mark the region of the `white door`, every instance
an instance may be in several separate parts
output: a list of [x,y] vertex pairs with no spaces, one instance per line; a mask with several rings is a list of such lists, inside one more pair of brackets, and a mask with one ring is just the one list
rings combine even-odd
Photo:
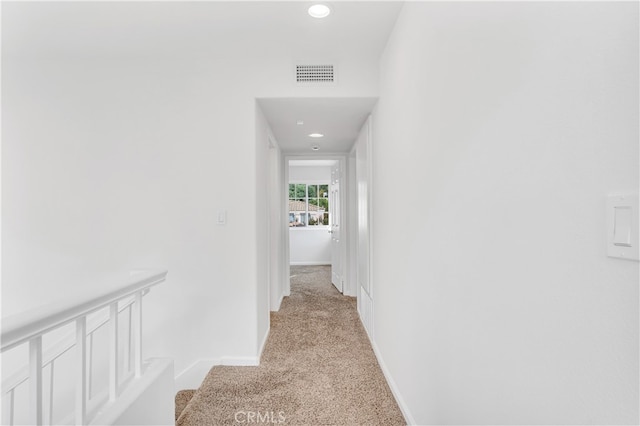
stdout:
[[341,177],[339,164],[332,167],[332,175],[330,189],[330,228],[328,232],[331,234],[331,274],[332,282],[339,292],[343,292],[343,276],[342,253],[340,203],[340,183]]

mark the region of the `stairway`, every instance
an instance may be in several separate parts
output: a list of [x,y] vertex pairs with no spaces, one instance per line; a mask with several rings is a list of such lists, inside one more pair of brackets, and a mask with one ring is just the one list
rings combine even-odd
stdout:
[[188,389],[190,390],[181,390],[176,394],[175,399],[175,421],[177,422],[179,417],[187,406],[195,394],[196,390]]
[[271,312],[271,328],[259,366],[214,366],[197,390],[182,390],[176,396],[176,425],[187,426],[217,425],[259,422],[291,424],[342,424],[375,426],[407,425],[379,366],[367,335],[358,316],[355,298],[342,296],[331,283],[330,266],[298,266],[292,268],[291,295],[282,302],[280,312]]

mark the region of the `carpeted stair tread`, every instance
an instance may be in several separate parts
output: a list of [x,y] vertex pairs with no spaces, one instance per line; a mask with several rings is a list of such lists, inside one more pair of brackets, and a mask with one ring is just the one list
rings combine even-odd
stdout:
[[343,296],[330,283],[330,266],[292,266],[291,295],[283,300],[280,311],[271,313],[271,329],[259,366],[214,366],[175,423],[179,426],[234,425],[245,423],[273,423],[295,425],[407,425],[387,384],[357,313],[355,298]]
[[176,394],[175,399],[175,421],[177,421],[179,417],[193,397],[196,392],[195,388],[194,390],[181,390]]

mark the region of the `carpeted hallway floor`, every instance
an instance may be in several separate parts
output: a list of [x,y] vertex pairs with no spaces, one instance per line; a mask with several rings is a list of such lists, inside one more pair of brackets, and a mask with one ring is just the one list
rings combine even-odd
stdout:
[[176,396],[176,424],[182,426],[237,424],[343,425],[402,425],[406,424],[380,369],[365,331],[358,317],[355,298],[343,296],[330,284],[330,266],[291,266],[291,296],[285,298],[279,312],[271,314],[271,329],[259,367],[216,366],[212,369],[198,390],[182,391]]

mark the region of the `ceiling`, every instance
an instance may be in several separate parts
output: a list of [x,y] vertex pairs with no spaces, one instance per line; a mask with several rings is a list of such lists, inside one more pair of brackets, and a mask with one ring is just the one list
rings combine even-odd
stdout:
[[[302,153],[306,154],[341,153],[349,151],[358,135],[359,131],[373,108],[377,99],[373,98],[272,98],[268,99],[259,99],[259,103],[282,151],[286,153]],[[307,135],[312,133],[319,133],[324,134],[323,138],[312,138]],[[310,148],[316,144],[320,149],[316,152]],[[296,124],[299,120],[304,121],[302,125]]]
[[[338,62],[355,61],[357,57],[375,63],[382,53],[403,3],[397,1],[331,1],[332,14],[324,20],[309,17],[307,9],[314,2],[302,1],[199,1],[191,2],[164,1],[7,2],[2,3],[2,59],[13,56],[124,58],[162,57],[177,61],[181,57],[211,57],[231,60],[239,55],[253,55],[258,52],[265,57],[291,58],[328,57]],[[344,98],[262,98],[259,102],[282,150],[289,153],[319,154],[349,151],[362,125],[376,102],[375,98]],[[326,134],[323,138],[313,140],[307,136],[314,131]],[[310,149],[315,143],[321,148],[316,153]],[[304,120],[304,126],[297,126],[297,120]]]
[[93,1],[63,2],[48,1],[44,2],[2,2],[2,42],[3,54],[76,55],[108,57],[123,56],[200,55],[223,50],[241,52],[245,49],[264,51],[275,54],[286,54],[300,57],[312,52],[314,56],[329,55],[338,59],[347,58],[354,54],[379,56],[394,25],[402,5],[399,1],[361,2],[332,1],[332,14],[327,19],[316,19],[308,15],[307,10],[313,1],[198,1],[193,2],[167,1]]

